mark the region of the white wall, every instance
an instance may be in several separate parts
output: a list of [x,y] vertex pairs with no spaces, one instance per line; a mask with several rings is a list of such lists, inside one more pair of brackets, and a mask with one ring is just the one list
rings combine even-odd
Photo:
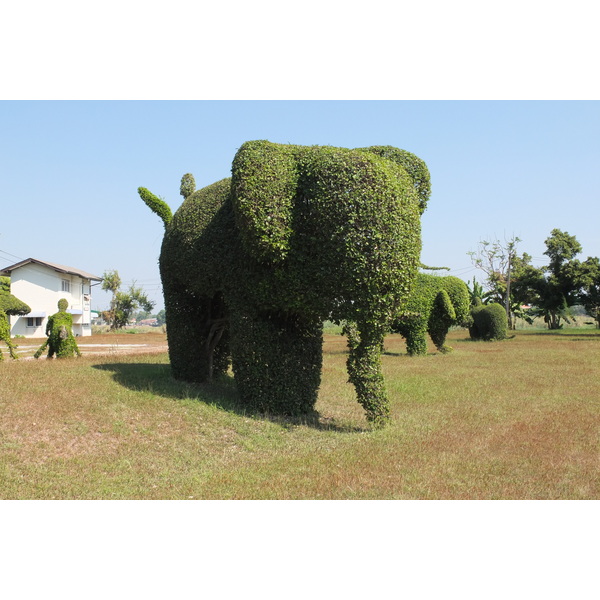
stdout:
[[[86,336],[91,335],[91,293],[90,282],[77,276],[57,272],[50,268],[34,263],[29,263],[11,272],[11,293],[19,299],[28,304],[34,313],[41,311],[47,313],[39,327],[27,327],[28,318],[11,316],[11,336],[21,335],[27,337],[34,337],[41,338],[45,337],[45,330],[48,317],[58,312],[58,301],[63,297],[70,303],[67,311],[72,310],[81,311],[83,314],[73,314],[73,333],[77,336]],[[70,292],[63,291],[62,280],[69,281]]]

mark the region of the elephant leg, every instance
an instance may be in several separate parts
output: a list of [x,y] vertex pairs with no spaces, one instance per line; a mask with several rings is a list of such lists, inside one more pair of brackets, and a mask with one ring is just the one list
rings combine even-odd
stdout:
[[416,323],[406,331],[406,339],[407,353],[411,356],[423,356],[427,354],[427,326],[423,323]]
[[302,319],[294,315],[250,314],[246,311],[234,310],[231,319],[231,346],[234,376],[241,400],[253,409],[273,414],[298,415],[313,413],[321,378],[322,354],[322,322],[316,319]]
[[8,339],[7,344],[9,348],[9,351],[11,358],[16,359],[14,360],[18,359],[18,355],[17,355],[16,350],[17,346],[14,344],[9,340]]
[[438,293],[435,298],[430,317],[428,326],[428,330],[432,340],[438,350],[443,353],[447,353],[451,351],[451,347],[445,345],[446,337],[450,327],[456,320],[456,313],[450,297],[446,290],[442,289]]
[[358,324],[354,327],[346,330],[348,337],[348,344],[350,351],[347,361],[349,380],[355,387],[359,403],[363,406],[366,413],[367,420],[377,427],[383,426],[390,419],[390,408],[384,385],[384,380],[381,368],[381,352],[385,331]]
[[446,337],[450,327],[444,326],[439,326],[428,331],[432,340],[439,352],[444,353],[448,353],[452,351],[451,347],[445,344]]
[[167,335],[172,373],[175,379],[192,382],[203,382],[211,380],[217,373],[226,372],[229,364],[229,354],[227,346],[228,336],[224,334],[228,325],[222,296],[200,298],[192,294],[182,286],[166,285],[164,290],[166,317]]

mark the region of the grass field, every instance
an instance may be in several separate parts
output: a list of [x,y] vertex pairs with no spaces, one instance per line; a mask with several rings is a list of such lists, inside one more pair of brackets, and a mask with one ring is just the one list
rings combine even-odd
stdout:
[[86,354],[81,359],[0,362],[0,498],[11,499],[600,499],[600,333],[593,329],[571,329],[557,333],[535,330],[517,331],[513,339],[495,343],[471,342],[463,329],[449,334],[454,353],[438,355],[431,344],[429,356],[412,358],[405,355],[405,344],[398,335],[386,338],[383,366],[392,407],[392,424],[384,430],[370,430],[345,372],[346,348],[343,336],[325,335],[323,377],[315,419],[284,419],[248,413],[238,401],[231,377],[210,385],[190,385],[171,380],[167,354],[159,349],[165,335],[159,333],[130,336],[139,345],[148,337],[155,352]]

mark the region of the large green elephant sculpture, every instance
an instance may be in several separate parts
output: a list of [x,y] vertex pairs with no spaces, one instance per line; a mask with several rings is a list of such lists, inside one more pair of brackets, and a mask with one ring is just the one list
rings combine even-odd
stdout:
[[460,279],[452,276],[440,276],[421,273],[417,276],[412,293],[400,317],[394,321],[391,328],[393,332],[399,333],[406,338],[407,349],[408,355],[425,355],[427,351],[427,344],[426,335],[429,334],[438,351],[445,353],[452,349],[445,344],[446,337],[450,327],[457,325],[462,326],[468,326],[470,321],[470,297],[466,283]]
[[139,188],[140,197],[165,221],[165,232],[159,262],[165,302],[168,343],[173,377],[199,383],[227,370],[231,361],[240,399],[251,408],[277,414],[305,414],[313,411],[320,383],[322,360],[322,321],[353,320],[361,338],[352,348],[348,361],[350,376],[369,421],[379,426],[387,420],[389,412],[380,365],[381,343],[391,321],[407,298],[420,261],[420,218],[430,194],[429,173],[424,162],[409,152],[388,146],[358,149],[274,144],[266,141],[244,142],[234,157],[231,177],[190,193],[191,174],[183,177],[181,191],[186,199],[173,217],[168,206],[145,188]]

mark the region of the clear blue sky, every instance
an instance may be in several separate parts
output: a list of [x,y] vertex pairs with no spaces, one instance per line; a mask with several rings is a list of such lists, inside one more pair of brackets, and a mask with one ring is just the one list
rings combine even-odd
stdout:
[[[600,195],[600,101],[352,101],[0,101],[0,193],[2,212],[0,223],[0,266],[6,266],[31,256],[80,268],[101,276],[108,269],[118,270],[125,284],[136,281],[156,303],[156,309],[164,307],[157,263],[163,232],[162,222],[141,202],[136,190],[141,185],[166,199],[174,210],[181,204],[179,185],[182,174],[193,172],[198,188],[230,175],[231,159],[244,140],[261,139],[284,143],[345,146],[392,145],[413,152],[426,161],[431,172],[432,197],[422,220],[423,248],[421,261],[428,265],[449,267],[452,273],[467,280],[477,274],[466,252],[476,249],[480,240],[516,236],[522,239],[519,249],[533,255],[535,264],[544,264],[544,241],[554,227],[576,236],[584,248],[581,258],[600,255],[598,224]],[[109,296],[96,290],[92,307],[106,308]]]

